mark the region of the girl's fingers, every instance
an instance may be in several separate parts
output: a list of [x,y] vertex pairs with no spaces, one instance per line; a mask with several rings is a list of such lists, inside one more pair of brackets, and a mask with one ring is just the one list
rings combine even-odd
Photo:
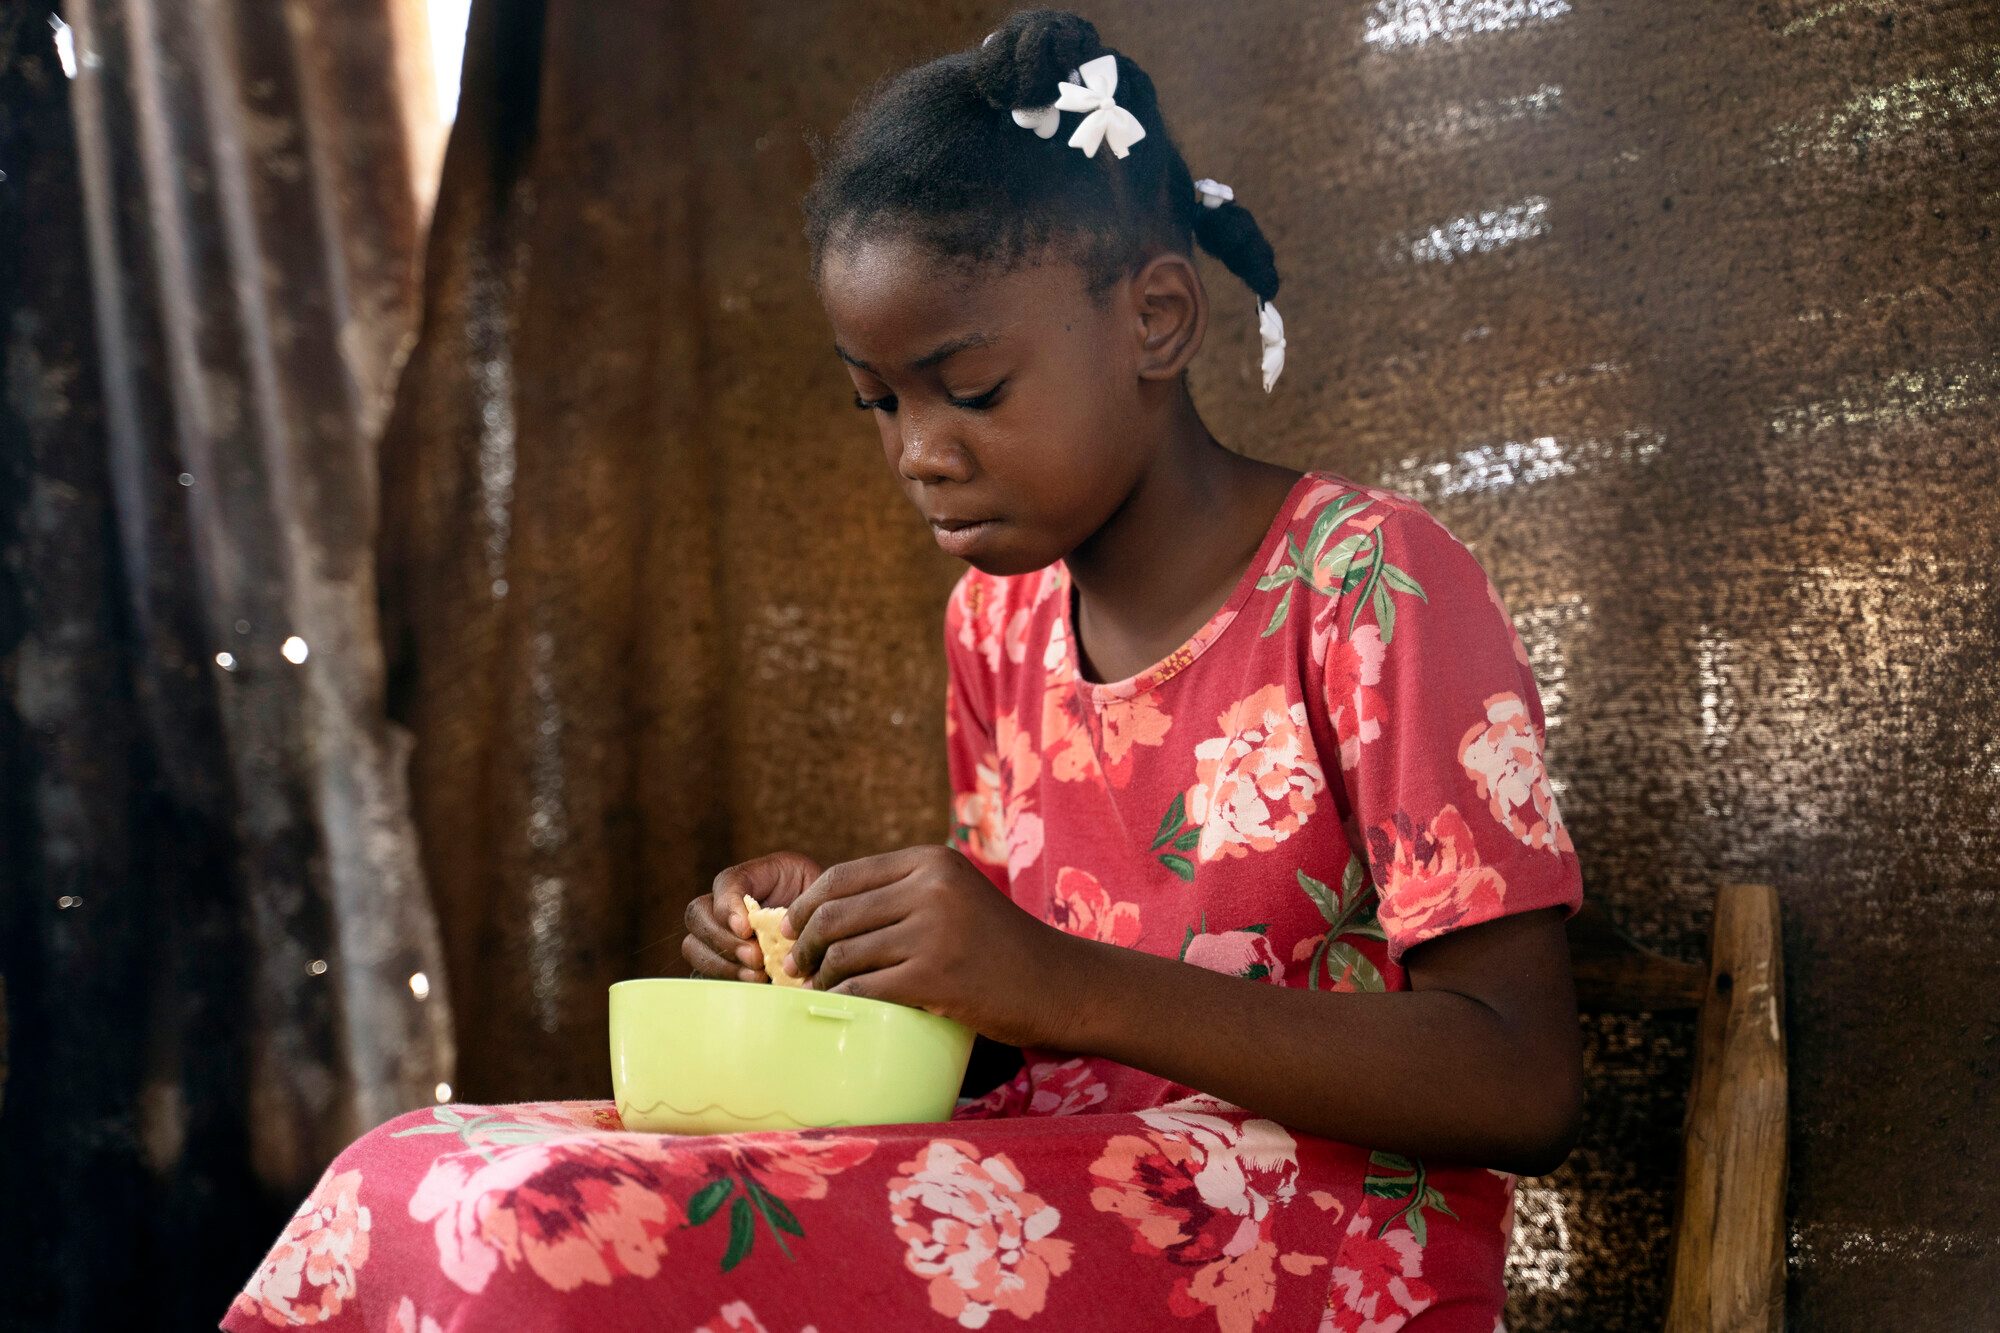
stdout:
[[910,953],[909,932],[898,924],[835,940],[827,949],[811,984],[815,989],[826,990],[842,989],[844,993],[853,993],[851,987],[842,985],[851,980],[892,968],[906,960]]
[[764,979],[763,973],[725,958],[693,934],[683,937],[682,952],[692,971],[699,977],[745,981],[759,981]]
[[911,963],[905,961],[881,969],[857,973],[829,988],[835,993],[902,1003],[912,1003],[912,983],[916,980]]
[[909,848],[841,863],[826,870],[792,903],[783,928],[785,933],[795,939],[800,937],[812,915],[826,902],[883,887],[905,877],[918,863],[923,849]]
[[791,951],[786,964],[795,975],[809,976],[822,967],[827,952],[838,943],[881,930],[903,920],[910,911],[909,896],[898,882],[887,886],[828,899],[813,910]]
[[704,943],[719,956],[736,960],[736,965],[752,968],[761,968],[764,960],[761,949],[754,937],[746,941],[731,932],[718,916],[712,899],[704,897],[690,903],[685,919],[689,936]]
[[822,873],[822,867],[811,858],[796,852],[780,851],[723,870],[713,882],[710,896],[715,905],[715,918],[741,939],[753,938],[742,900],[747,893],[766,906],[781,906],[796,900]]

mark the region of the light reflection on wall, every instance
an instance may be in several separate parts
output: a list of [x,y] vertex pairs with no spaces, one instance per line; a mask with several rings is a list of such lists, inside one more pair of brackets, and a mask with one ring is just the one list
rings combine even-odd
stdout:
[[[1569,649],[1582,646],[1580,637],[1590,621],[1593,609],[1583,594],[1571,593],[1517,612],[1510,607],[1511,619],[1528,653],[1544,708],[1546,733],[1557,734],[1567,720],[1570,689]],[[1558,775],[1551,774],[1552,785],[1560,781]]]
[[1864,90],[1830,111],[1776,128],[1770,135],[1766,152],[1767,165],[1782,165],[1819,158],[1863,157],[1887,142],[1931,132],[1949,132],[1954,122],[2000,115],[2000,47],[1989,47],[1977,53],[1977,59],[1939,74],[1913,76],[1888,86]]
[[1887,426],[1907,422],[1928,422],[1989,402],[2000,387],[2000,358],[1897,372],[1884,376],[1856,376],[1843,383],[1841,394],[1775,411],[1769,420],[1771,430],[1778,435],[1811,433],[1834,426]]
[[1571,1241],[1566,1200],[1559,1189],[1523,1184],[1516,1186],[1513,1238],[1506,1261],[1506,1274],[1509,1287],[1531,1291],[1557,1291],[1569,1284]]
[[1467,254],[1485,253],[1548,233],[1546,217],[1550,202],[1546,197],[1537,195],[1497,208],[1455,217],[1402,238],[1396,252],[1411,261],[1448,263]]
[[1545,83],[1530,92],[1504,98],[1475,100],[1451,105],[1434,117],[1409,120],[1392,133],[1408,148],[1460,148],[1464,142],[1484,135],[1491,131],[1523,121],[1539,121],[1558,115],[1563,107],[1561,86]]
[[1368,17],[1363,39],[1372,46],[1387,48],[1419,45],[1434,41],[1453,41],[1480,34],[1504,31],[1559,18],[1572,10],[1566,0],[1380,0]]
[[1510,440],[1468,448],[1442,460],[1408,457],[1375,475],[1375,483],[1427,504],[1463,494],[1496,492],[1610,468],[1622,473],[1657,456],[1665,441],[1658,431],[1631,428],[1614,438],[1538,436],[1527,440]]

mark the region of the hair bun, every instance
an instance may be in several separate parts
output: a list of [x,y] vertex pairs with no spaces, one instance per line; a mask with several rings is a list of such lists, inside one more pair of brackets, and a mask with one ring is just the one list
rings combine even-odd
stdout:
[[1069,10],[1036,9],[1017,12],[1009,17],[974,54],[971,74],[977,90],[998,111],[1047,106],[1058,97],[1057,84],[1083,63],[1105,53],[1094,24]]

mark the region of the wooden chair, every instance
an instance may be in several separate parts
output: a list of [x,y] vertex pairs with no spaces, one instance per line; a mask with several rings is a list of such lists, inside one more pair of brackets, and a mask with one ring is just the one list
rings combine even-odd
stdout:
[[1668,1333],[1774,1332],[1783,1328],[1785,1292],[1785,1198],[1787,1163],[1787,1078],[1778,900],[1772,887],[1728,884],[1716,896],[1708,967],[1672,960],[1635,944],[1595,905],[1587,905],[1569,924],[1572,958],[1580,1008],[1596,1012],[1698,1011],[1693,1080],[1687,1104],[1666,1323]]

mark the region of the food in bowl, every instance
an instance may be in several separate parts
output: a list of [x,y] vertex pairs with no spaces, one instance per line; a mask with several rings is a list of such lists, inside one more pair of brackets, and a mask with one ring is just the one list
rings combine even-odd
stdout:
[[785,938],[779,929],[787,914],[787,909],[761,906],[754,897],[746,895],[744,899],[746,914],[763,952],[765,971],[773,984],[786,987],[806,987],[806,979],[785,971],[783,964],[796,941]]

